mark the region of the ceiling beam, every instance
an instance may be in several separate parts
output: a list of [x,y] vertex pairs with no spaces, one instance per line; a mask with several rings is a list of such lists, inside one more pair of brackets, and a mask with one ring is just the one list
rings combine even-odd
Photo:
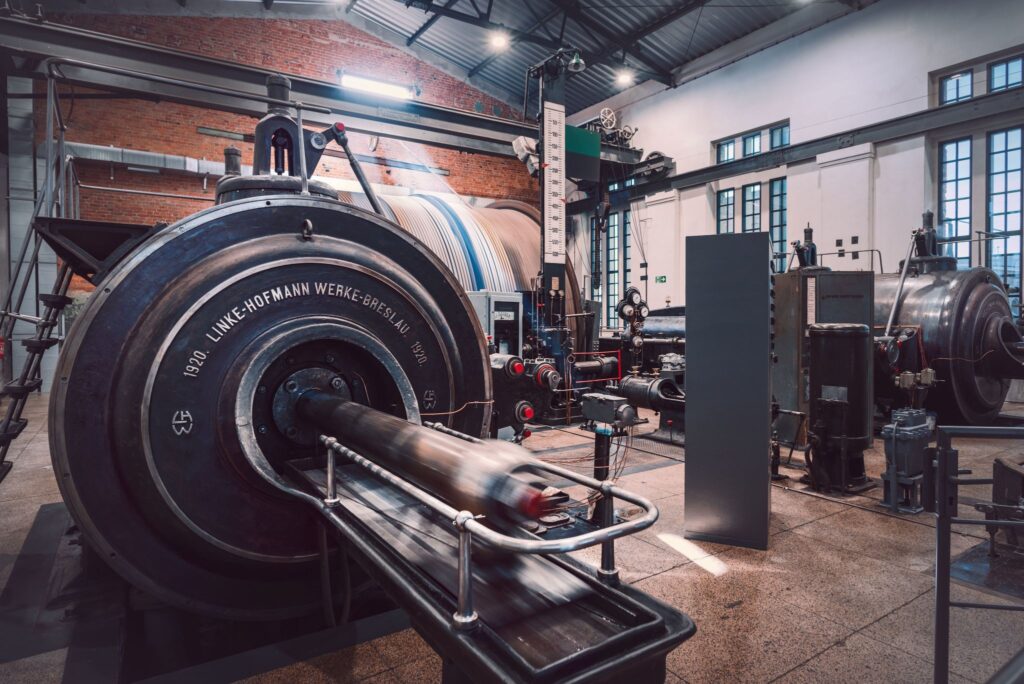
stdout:
[[[508,53],[511,49],[519,40],[512,36],[509,42],[509,46],[502,52],[497,52],[480,61],[470,69],[467,76],[470,78],[478,74],[502,55]],[[553,19],[562,12],[559,8],[555,8],[541,17],[532,25],[527,29],[526,33],[532,33],[540,28],[549,21]]]
[[[438,21],[439,21],[442,15],[438,14],[434,14],[415,31],[406,41],[406,47],[411,46],[428,30]],[[460,0],[447,0],[444,6],[445,9],[451,9]]]
[[[682,0],[677,6],[636,30],[619,39],[621,43],[632,45],[653,33],[661,30],[695,10],[706,5],[711,0]],[[617,45],[610,45],[591,58],[590,63],[599,63],[607,60],[622,47]],[[667,85],[673,85],[672,79],[670,75]]]
[[637,44],[639,37],[627,36],[618,36],[601,22],[590,17],[586,12],[586,8],[580,5],[579,0],[548,0],[560,8],[571,18],[581,26],[602,36],[606,41],[610,41],[611,45],[595,54],[590,56],[587,60],[588,66],[604,62],[616,52],[622,51],[624,55],[631,55],[642,64],[653,78],[667,85],[671,84],[671,72],[653,61],[643,51]]
[[530,42],[554,51],[561,47],[557,41],[537,36],[502,25],[491,21],[485,17],[457,11],[446,7],[430,0],[395,0],[409,7],[421,9],[425,12],[430,13],[488,30],[504,32],[519,42]]

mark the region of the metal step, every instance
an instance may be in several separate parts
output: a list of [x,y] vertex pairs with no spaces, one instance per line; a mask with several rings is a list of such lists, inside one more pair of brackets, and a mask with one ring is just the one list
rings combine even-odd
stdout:
[[51,348],[61,342],[61,338],[51,337],[41,339],[33,338],[21,340],[21,344],[32,354],[40,354]]
[[16,380],[5,384],[0,392],[0,395],[10,397],[13,399],[24,399],[28,394],[41,388],[42,382],[42,378],[36,378],[23,382]]
[[43,293],[38,296],[39,301],[46,306],[52,309],[58,310],[63,310],[65,307],[73,302],[72,298],[62,294]]
[[0,446],[8,446],[12,441],[18,437],[28,424],[27,419],[18,419],[13,421],[5,427],[0,424]]

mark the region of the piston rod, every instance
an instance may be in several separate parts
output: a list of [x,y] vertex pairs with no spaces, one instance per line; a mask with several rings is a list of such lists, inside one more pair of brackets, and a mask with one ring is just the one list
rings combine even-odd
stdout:
[[531,471],[527,452],[521,447],[497,440],[470,442],[351,401],[316,388],[302,393],[295,407],[299,416],[313,424],[317,429],[336,438],[338,442],[367,455],[380,465],[439,497],[456,508],[487,516],[491,520],[512,523],[539,517],[545,512],[544,498],[536,476]]

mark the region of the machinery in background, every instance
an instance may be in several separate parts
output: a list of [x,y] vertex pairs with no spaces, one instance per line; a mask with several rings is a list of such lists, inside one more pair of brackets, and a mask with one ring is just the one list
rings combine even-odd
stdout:
[[930,443],[933,428],[924,409],[899,409],[892,412],[891,423],[883,428],[881,436],[885,446],[886,470],[882,473],[883,487],[883,505],[890,507],[893,511],[915,514],[924,511],[925,496],[934,496],[934,492],[925,492],[924,475],[928,457],[926,451]]
[[628,125],[621,125],[614,110],[608,107],[600,109],[598,116],[583,123],[580,127],[598,133],[601,137],[601,141],[607,144],[624,147],[628,146],[638,130]]
[[634,407],[652,409],[660,414],[659,429],[645,437],[676,444],[681,443],[684,427],[685,405],[684,381],[685,375],[685,359],[680,352],[684,351],[685,317],[675,315],[654,315],[636,287],[629,287],[614,309],[625,327],[618,335],[602,335],[599,344],[599,352],[586,356],[578,355],[573,367],[575,373],[588,384],[606,382],[609,390],[627,398]]
[[976,425],[990,424],[1000,412],[1013,379],[1024,379],[1024,340],[1013,318],[1004,285],[992,270],[980,266],[958,271],[956,258],[939,254],[932,214],[928,212],[923,217],[923,227],[913,232],[906,259],[900,263],[900,273],[875,276],[875,314],[878,381],[876,385],[879,403],[888,410],[905,406],[935,410],[942,422]]
[[483,328],[487,338],[493,346],[493,351],[499,354],[523,356],[523,305],[522,296],[517,293],[501,293],[486,291],[470,291],[468,294]]
[[805,452],[809,442],[806,432],[814,422],[807,419],[811,409],[811,341],[808,331],[810,326],[822,323],[847,323],[871,326],[873,322],[873,296],[874,276],[871,272],[859,271],[838,272],[818,264],[812,229],[806,228],[803,243],[793,243],[799,266],[785,273],[774,275],[775,305],[775,362],[772,368],[772,390],[780,410],[774,428],[779,444]]
[[[1017,457],[998,457],[993,464],[992,502],[977,508],[985,514],[986,520],[1001,521],[1024,521],[1024,460]],[[998,527],[993,525],[986,528],[990,536],[989,556],[999,556],[1001,551],[1010,554],[1015,554],[1020,562],[1024,562],[1024,532],[1014,527]]]
[[819,323],[808,326],[810,353],[810,391],[809,438],[810,444],[807,479],[816,490],[858,494],[875,485],[866,475],[863,452],[871,447],[873,438],[872,349],[871,329],[865,324]]
[[491,437],[502,437],[501,431],[505,428],[511,428],[514,442],[519,443],[530,436],[530,431],[526,429],[526,424],[538,422],[540,410],[549,405],[562,383],[562,377],[550,359],[524,359],[508,354],[492,353],[490,357],[494,394],[490,432]]

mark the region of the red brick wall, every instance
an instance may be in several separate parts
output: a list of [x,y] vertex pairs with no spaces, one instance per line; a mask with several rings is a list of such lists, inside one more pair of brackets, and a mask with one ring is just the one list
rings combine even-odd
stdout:
[[[392,46],[341,21],[229,19],[90,15],[68,15],[55,18],[59,22],[218,58],[325,80],[336,80],[340,70],[420,86],[422,101],[469,110],[480,103],[489,114],[496,108],[505,115],[514,114],[509,106]],[[127,100],[80,100],[64,102],[64,111],[69,120],[67,140],[220,160],[224,146],[234,144],[243,150],[243,163],[252,163],[252,145],[196,133],[197,126],[251,134],[255,119],[175,104]],[[371,181],[423,190],[452,190],[460,194],[536,202],[537,187],[517,160],[381,139],[375,151],[370,152],[368,135],[352,134],[354,152],[449,170],[448,176],[367,164],[363,166]],[[118,219],[106,212],[115,210],[145,216],[164,211],[159,220],[174,220],[195,210],[196,203],[108,197],[93,200],[85,190],[82,203],[86,218]],[[104,185],[174,192],[185,186],[201,189],[201,182],[167,175],[133,174],[116,168],[114,181],[109,180],[109,167],[101,165],[99,170],[82,172],[108,178]],[[319,172],[335,177],[352,178],[346,162],[326,156]]]

